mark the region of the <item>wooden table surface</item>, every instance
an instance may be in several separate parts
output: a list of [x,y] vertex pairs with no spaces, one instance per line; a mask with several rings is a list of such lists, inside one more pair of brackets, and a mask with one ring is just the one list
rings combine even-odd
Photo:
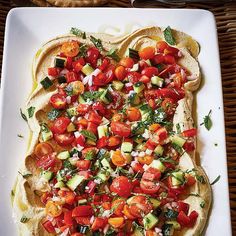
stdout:
[[[187,4],[182,7],[195,8],[200,8],[209,10],[214,13],[216,20],[218,33],[220,52],[222,76],[223,93],[224,101],[225,123],[226,130],[228,173],[229,179],[230,197],[231,211],[233,235],[236,234],[236,2],[230,2],[232,3],[203,4],[197,3]],[[8,0],[0,0],[0,73],[1,71],[1,67],[3,47],[4,33],[6,15],[11,8],[19,6],[18,3],[28,6],[26,1],[20,1],[16,4],[11,2]],[[129,0],[111,0],[103,7],[131,7]],[[164,7],[170,7],[163,4],[150,5],[146,2],[146,6],[157,7],[157,8]]]

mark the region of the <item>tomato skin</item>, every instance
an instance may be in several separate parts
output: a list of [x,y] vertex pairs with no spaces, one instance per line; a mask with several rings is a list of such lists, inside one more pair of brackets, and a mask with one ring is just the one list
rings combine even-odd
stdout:
[[65,190],[59,190],[58,193],[58,195],[64,199],[66,203],[70,205],[74,204],[76,200],[76,196],[74,192]]
[[142,173],[144,172],[143,165],[141,165],[141,164],[137,162],[137,163],[134,164],[133,163],[132,168],[135,173],[139,173],[137,172]]
[[92,105],[93,110],[99,112],[97,113],[103,116],[105,115],[107,110],[103,103],[98,101],[96,102]]
[[76,163],[77,168],[81,170],[88,170],[90,166],[91,162],[90,160],[78,160]]
[[118,216],[123,216],[123,211],[125,204],[125,200],[123,199],[117,198],[119,199],[114,200],[112,203],[112,209],[115,209],[114,212],[115,215]]
[[182,211],[187,215],[189,211],[189,204],[184,202],[179,201],[177,204],[178,206],[178,211],[181,212]]
[[156,46],[158,52],[163,53],[165,49],[166,49],[170,46],[164,41],[158,41],[156,45]]
[[53,225],[51,221],[48,220],[43,223],[42,224],[45,230],[49,233],[55,233],[55,230]]
[[40,168],[44,170],[47,170],[55,165],[56,161],[56,158],[55,153],[50,153],[52,154],[48,154],[41,157],[36,161],[36,165]]
[[131,82],[133,84],[137,83],[137,81],[138,83],[141,77],[141,74],[137,72],[133,71],[135,72],[128,72],[127,77],[130,83]]
[[121,81],[125,78],[127,73],[124,66],[119,66],[118,67],[117,66],[115,70],[114,74],[115,72],[115,77],[119,80]]
[[60,117],[56,119],[53,123],[52,128],[51,126],[51,131],[55,134],[62,134],[66,131],[67,127],[71,121],[69,118],[65,117]]
[[83,205],[85,206],[79,206],[75,207],[72,211],[72,217],[83,217],[92,216],[94,213],[94,211],[92,207],[87,205]]
[[73,57],[77,56],[77,55],[79,52],[79,45],[77,41],[69,41],[71,42],[66,42],[62,44],[61,48],[61,52],[67,57]]
[[153,76],[160,74],[159,73],[158,69],[155,67],[148,67],[144,69],[143,69],[141,73],[143,75],[145,75],[149,77],[150,78]]
[[114,147],[120,144],[121,142],[121,141],[120,137],[116,136],[111,136],[108,140],[108,144],[106,144],[110,147]]
[[189,216],[190,220],[188,227],[193,227],[195,224],[198,217],[198,213],[196,211],[192,211]]
[[138,109],[134,107],[129,107],[127,110],[127,117],[129,121],[136,121],[140,120],[141,116],[141,114],[139,110],[140,109]]
[[106,226],[107,222],[107,219],[106,218],[98,217],[94,220],[94,221],[91,227],[92,231],[96,231],[97,230],[102,229]]
[[93,67],[96,67],[97,64],[97,60],[100,54],[99,50],[95,47],[91,47],[87,50],[87,54],[85,58],[86,62],[90,63]]
[[73,224],[72,211],[67,211],[65,212],[64,213],[64,221],[67,226],[72,226]]
[[88,122],[87,130],[93,132],[91,133],[97,134],[97,129],[98,125],[92,122]]
[[60,72],[60,69],[55,67],[50,67],[52,68],[48,68],[48,75],[51,76],[58,76]]
[[177,217],[177,220],[179,224],[183,227],[187,227],[190,223],[190,218],[182,211],[180,211]]
[[145,84],[149,83],[151,81],[150,77],[146,76],[147,75],[142,75],[139,81],[144,83]]
[[76,140],[76,144],[81,146],[84,147],[85,146],[85,142],[86,140],[84,136],[82,135],[78,136],[80,137],[76,137],[75,142]]
[[75,217],[75,219],[77,223],[77,224],[84,225],[90,225],[90,218],[92,217],[88,216],[90,217],[77,216],[79,217]]
[[166,98],[170,98],[172,99],[176,102],[181,99],[184,98],[185,94],[184,90],[176,88],[175,89],[169,88],[163,88],[159,90],[160,97],[164,98],[168,97]]
[[111,131],[116,135],[118,135],[122,137],[128,137],[131,133],[131,126],[122,122],[113,122],[112,120],[111,125]]
[[133,220],[137,217],[133,215],[132,214],[132,213],[129,206],[128,205],[124,205],[123,212],[124,215],[129,219]]
[[193,137],[197,135],[197,129],[195,128],[191,128],[193,129],[189,129],[182,132],[182,135],[185,137]]
[[40,142],[42,143],[38,143],[34,150],[34,154],[38,157],[36,158],[39,158],[45,155],[50,154],[53,152],[53,148],[49,143],[45,142]]
[[118,176],[120,177],[116,177],[113,181],[110,187],[110,189],[111,191],[116,193],[121,197],[123,197],[128,198],[131,194],[132,189],[132,185],[130,181],[127,177],[123,176]]
[[142,179],[140,183],[140,186],[143,192],[147,194],[153,194],[157,192],[158,192],[159,188],[160,190],[160,186],[159,184],[155,184],[155,183],[149,180],[146,180]]
[[62,95],[58,93],[59,94],[55,94],[51,96],[50,100],[50,104],[56,109],[65,109],[67,105],[67,104],[65,96]]
[[119,63],[121,65],[124,67],[128,68],[132,68],[134,64],[134,63],[133,59],[129,57],[124,57],[126,58],[122,58]]
[[90,111],[88,118],[88,121],[92,122],[98,125],[102,122],[102,117],[95,112],[94,111]]
[[100,70],[103,71],[108,67],[110,63],[110,59],[106,58],[104,58],[101,65],[99,67]]
[[150,46],[146,47],[140,50],[139,53],[140,58],[145,59],[143,60],[147,60],[153,58],[155,54],[155,48]]
[[152,61],[155,65],[160,64],[164,62],[164,55],[162,54],[156,54],[152,60]]
[[62,134],[54,134],[54,137],[57,143],[61,146],[67,146],[71,144],[75,139],[74,135],[71,133],[66,133]]
[[157,169],[152,167],[149,167],[144,173],[142,177],[142,179],[152,181],[156,181],[160,180],[161,176],[161,172]]
[[165,55],[164,58],[164,62],[167,64],[176,64],[176,61],[174,56],[170,55]]
[[97,142],[97,148],[100,149],[106,147],[108,144],[108,137],[104,136],[100,138]]
[[77,112],[78,110],[79,114],[84,115],[89,111],[90,107],[90,105],[86,104],[82,104],[80,103],[77,107]]
[[165,140],[168,136],[168,135],[167,131],[165,127],[161,127],[163,128],[159,128],[155,133],[155,136],[156,134],[158,136],[158,140],[161,141]]
[[195,146],[193,141],[188,141],[188,140],[184,143],[183,147],[186,152],[191,152],[195,150]]

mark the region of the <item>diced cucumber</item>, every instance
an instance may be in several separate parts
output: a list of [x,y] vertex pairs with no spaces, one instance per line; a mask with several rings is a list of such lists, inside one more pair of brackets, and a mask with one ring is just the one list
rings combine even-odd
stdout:
[[89,64],[87,64],[83,66],[81,70],[86,76],[91,74],[95,71],[94,70]]
[[112,97],[109,92],[107,88],[101,95],[100,98],[105,104],[110,104],[108,103],[112,102]]
[[99,139],[105,136],[108,136],[108,126],[106,125],[102,125],[97,127],[98,135]]
[[154,198],[150,198],[150,202],[151,202],[154,208],[155,209],[160,206],[161,203],[162,202]]
[[124,85],[121,81],[119,81],[115,80],[117,81],[112,81],[112,86],[114,89],[119,91],[120,89],[121,91]]
[[145,147],[145,143],[141,143],[137,145],[135,149],[138,150],[143,151]]
[[56,188],[60,188],[65,187],[65,184],[61,181],[57,182],[54,186]]
[[157,145],[155,149],[154,148],[154,153],[159,156],[162,156],[164,149],[161,145]]
[[76,107],[70,107],[72,108],[68,108],[66,111],[69,116],[70,117],[77,116],[79,114]]
[[112,169],[109,162],[106,158],[103,158],[101,161],[101,163],[104,168],[105,169],[109,171],[112,171]]
[[135,93],[131,93],[128,97],[128,102],[132,105],[138,105],[140,103],[140,99],[137,93],[133,92]]
[[143,231],[141,227],[136,227],[133,232],[131,236],[143,236],[144,235]]
[[40,173],[40,177],[48,181],[50,181],[51,180],[53,176],[53,172],[45,170]]
[[161,172],[163,173],[164,172],[166,168],[163,163],[159,160],[153,160],[151,164],[150,163],[150,167],[156,168],[157,169]]
[[134,89],[134,90],[137,94],[141,92],[145,89],[145,85],[141,82],[138,82],[133,85]]
[[55,57],[54,63],[55,67],[64,68],[67,60],[65,59],[67,58],[60,57],[56,56],[58,57]]
[[184,143],[185,145],[186,140],[185,139],[180,137],[176,135],[174,135],[171,139],[172,143],[173,143],[178,146],[181,147],[183,147]]
[[70,156],[70,155],[69,151],[63,151],[61,152],[57,155],[58,160],[59,159],[64,160],[69,158]]
[[180,171],[176,171],[178,172],[172,172],[171,179],[172,185],[175,186],[179,186],[183,184],[184,182],[184,172]]
[[56,177],[58,182],[63,181],[64,180],[62,176],[60,171],[58,171]]
[[67,127],[67,132],[72,132],[77,130],[74,124],[71,122]]
[[78,102],[81,104],[85,104],[86,102],[81,94],[78,99]]
[[161,78],[157,76],[153,76],[151,79],[151,83],[154,85],[159,86],[157,87],[162,87],[163,85],[164,79]]
[[177,230],[178,230],[182,227],[181,226],[178,222],[173,220],[174,221],[166,221],[166,225],[167,224],[173,225],[173,228]]
[[157,217],[151,213],[149,213],[145,216],[144,216],[143,220],[144,228],[147,230],[149,230],[153,228],[158,222],[159,221]]
[[65,184],[73,191],[81,184],[84,179],[84,176],[82,176],[77,174],[75,175]]
[[133,144],[130,142],[123,142],[121,146],[121,151],[125,153],[131,153],[133,148]]
[[104,182],[108,180],[110,176],[110,173],[108,171],[104,170],[100,170],[97,175],[98,178],[102,180],[102,182]]

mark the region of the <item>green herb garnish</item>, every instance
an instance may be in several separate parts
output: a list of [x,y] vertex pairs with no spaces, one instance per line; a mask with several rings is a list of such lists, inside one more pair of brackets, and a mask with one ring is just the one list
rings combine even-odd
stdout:
[[29,221],[30,219],[23,215],[20,220],[21,223],[25,223]]
[[20,138],[23,138],[24,136],[20,134],[18,134],[16,135]]
[[27,121],[27,117],[26,116],[22,111],[22,109],[20,109],[20,113],[22,118],[26,121]]
[[19,170],[18,172],[23,178],[27,178],[33,175],[31,174],[33,173],[28,173],[22,174]]
[[181,133],[181,131],[180,124],[178,122],[176,125],[177,134]]
[[95,100],[99,98],[103,92],[95,91],[86,91],[88,92],[84,92],[82,96],[84,99],[84,100],[88,101],[86,100]]
[[50,77],[46,77],[41,81],[40,82],[44,89],[47,89],[53,85],[53,82],[48,78]]
[[203,201],[200,203],[200,207],[203,208],[205,207],[205,201]]
[[219,181],[221,177],[221,175],[220,175],[210,184],[213,185]]
[[88,130],[81,130],[80,132],[84,137],[89,139],[95,142],[96,140],[97,142],[97,138],[95,134]]
[[202,125],[204,124],[205,128],[209,131],[211,129],[212,125],[212,121],[210,115],[211,117],[212,110],[210,110],[208,114],[208,115],[205,116],[203,120],[204,120],[203,123],[199,124]]
[[73,88],[72,84],[68,84],[65,88],[66,89],[64,89],[66,93],[68,96],[72,96],[73,94]]
[[175,45],[176,43],[174,38],[172,34],[172,31],[169,25],[164,31],[164,35],[165,41],[171,45]]
[[176,219],[178,215],[178,212],[171,209],[167,209],[167,210],[164,214],[166,218],[171,219]]
[[31,107],[33,106],[29,107],[27,110],[28,112],[28,117],[31,118],[33,117],[35,109],[35,107]]
[[196,175],[196,178],[200,183],[205,184],[206,183],[205,178],[201,175],[202,176]]
[[70,33],[83,38],[84,39],[86,39],[86,33],[75,27],[73,27],[70,29]]
[[57,109],[53,108],[52,110],[48,112],[47,116],[49,120],[55,120],[61,113],[61,111]]
[[104,50],[101,39],[98,39],[94,37],[91,35],[90,38],[91,42],[93,43],[95,47],[99,49],[100,51]]
[[118,62],[119,60],[120,62],[120,58],[117,54],[117,49],[112,48],[112,49],[108,51],[107,56],[113,59]]

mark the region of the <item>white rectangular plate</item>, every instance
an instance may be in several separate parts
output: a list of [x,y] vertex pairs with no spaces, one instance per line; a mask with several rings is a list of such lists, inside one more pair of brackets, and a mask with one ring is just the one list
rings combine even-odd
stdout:
[[[0,184],[1,188],[0,205],[1,218],[0,223],[0,235],[10,236],[17,235],[16,226],[12,217],[10,193],[16,177],[18,169],[24,158],[28,143],[28,127],[20,115],[20,107],[24,105],[32,86],[31,71],[31,64],[34,55],[44,42],[56,36],[69,32],[71,27],[77,27],[84,31],[97,32],[108,26],[112,26],[108,32],[124,33],[148,25],[166,26],[170,25],[171,27],[189,34],[199,42],[201,49],[199,60],[204,79],[203,86],[197,94],[197,111],[198,125],[202,122],[205,115],[212,109],[213,128],[208,132],[203,126],[199,126],[200,153],[202,158],[202,164],[211,181],[221,174],[219,182],[212,186],[213,190],[214,202],[208,226],[205,235],[231,235],[227,171],[222,91],[218,46],[215,21],[212,13],[202,10],[135,9],[103,8],[66,9],[46,8],[21,8],[12,10],[7,17],[2,76],[0,130]],[[22,134],[25,138],[19,138],[17,134]],[[116,32],[119,28],[121,32]]]

